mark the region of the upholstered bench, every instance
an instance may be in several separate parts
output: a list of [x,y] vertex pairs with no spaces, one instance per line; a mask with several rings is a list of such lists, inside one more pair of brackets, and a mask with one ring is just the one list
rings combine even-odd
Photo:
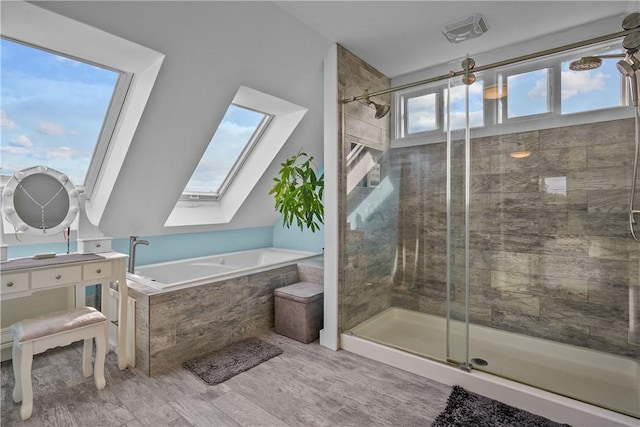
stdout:
[[323,286],[319,284],[308,282],[301,282],[275,289],[275,332],[304,343],[308,343],[318,339],[320,330],[323,325]]
[[91,363],[94,337],[96,341],[95,374],[95,383],[98,390],[104,389],[106,382],[104,376],[104,367],[107,348],[106,337],[107,319],[102,313],[91,307],[82,307],[66,311],[55,312],[45,316],[23,320],[14,324],[10,328],[14,338],[13,345],[12,360],[15,383],[13,394],[13,400],[17,403],[22,402],[21,409],[21,417],[24,421],[31,416],[33,407],[33,394],[31,374],[33,355],[43,352],[51,348],[68,345],[76,341],[84,340],[83,353],[83,372],[86,378],[91,376],[93,371]]

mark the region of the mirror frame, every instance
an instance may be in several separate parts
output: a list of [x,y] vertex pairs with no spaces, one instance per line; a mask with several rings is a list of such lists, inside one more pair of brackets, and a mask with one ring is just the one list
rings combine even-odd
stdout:
[[[8,181],[2,193],[3,212],[7,220],[14,225],[16,231],[42,236],[46,236],[60,232],[69,227],[75,218],[79,211],[79,192],[71,182],[68,176],[58,171],[41,165],[21,170],[15,173]],[[17,212],[14,201],[14,195],[22,180],[33,175],[42,175],[57,180],[61,185],[64,193],[69,198],[69,205],[65,217],[55,226],[48,228],[42,227],[36,228],[26,223],[23,219],[20,212]],[[39,209],[35,204],[33,209]]]

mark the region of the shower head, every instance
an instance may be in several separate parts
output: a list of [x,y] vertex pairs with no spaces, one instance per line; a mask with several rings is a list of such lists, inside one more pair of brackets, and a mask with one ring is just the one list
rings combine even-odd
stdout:
[[367,105],[373,105],[376,112],[374,117],[377,119],[381,119],[389,113],[390,109],[390,104],[379,104],[371,100],[370,101],[368,89],[365,89],[363,94],[364,100]]
[[616,67],[621,74],[626,77],[633,77],[636,71],[635,67],[626,61],[622,60],[616,64]]
[[625,17],[622,24],[622,29],[627,30],[634,29],[640,27],[640,13],[636,12],[632,13]]
[[388,104],[378,104],[372,101],[369,101],[370,104],[374,105],[376,111],[375,116],[376,119],[380,119],[387,115],[389,113],[390,109],[390,105]]
[[586,56],[574,61],[569,64],[569,69],[575,71],[585,71],[595,69],[599,67],[602,63],[602,58],[595,56]]
[[636,73],[640,64],[635,58],[634,56],[630,56],[632,63],[630,63],[625,60],[619,61],[616,65],[617,68],[623,76],[629,78],[631,86],[631,93],[632,103],[634,107],[640,106],[638,82],[638,77]]
[[640,32],[634,32],[627,34],[624,38],[622,44],[625,49],[629,51],[633,51],[634,52],[640,49]]

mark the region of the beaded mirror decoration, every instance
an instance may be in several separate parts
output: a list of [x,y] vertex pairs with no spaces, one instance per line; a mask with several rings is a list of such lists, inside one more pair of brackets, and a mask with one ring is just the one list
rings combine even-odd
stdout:
[[78,198],[79,192],[65,174],[45,166],[36,166],[16,172],[9,180],[2,194],[3,211],[8,221],[12,223],[17,231],[40,235],[48,235],[58,233],[68,228],[79,211]]

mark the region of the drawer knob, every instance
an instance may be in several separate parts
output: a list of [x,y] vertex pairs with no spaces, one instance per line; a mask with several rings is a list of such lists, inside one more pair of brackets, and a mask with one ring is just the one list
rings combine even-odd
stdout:
[[96,270],[96,271],[99,275],[102,271],[100,268]]
[[7,287],[11,287],[15,284],[11,281],[7,283],[6,285]]
[[100,248],[101,246],[102,245],[98,243],[94,246],[97,248]]
[[62,276],[59,274],[55,276],[55,279],[59,280],[59,278],[60,280]]

